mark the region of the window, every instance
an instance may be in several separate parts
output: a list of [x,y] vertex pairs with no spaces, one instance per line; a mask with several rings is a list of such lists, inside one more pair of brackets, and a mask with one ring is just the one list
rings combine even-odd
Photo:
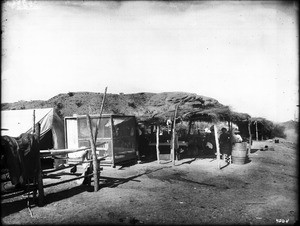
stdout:
[[[97,138],[111,138],[111,127],[110,118],[101,118],[100,123],[97,134]],[[90,137],[90,131],[87,125],[87,119],[85,118],[78,118],[78,138],[81,139],[89,139]],[[91,122],[93,135],[95,134],[95,131],[97,123],[98,118],[91,118]]]

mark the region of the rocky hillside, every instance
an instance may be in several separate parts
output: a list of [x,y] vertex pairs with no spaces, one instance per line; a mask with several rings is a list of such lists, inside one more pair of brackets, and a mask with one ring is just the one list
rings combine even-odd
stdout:
[[285,127],[286,129],[291,130],[295,130],[299,131],[298,130],[299,123],[296,121],[291,120],[286,122],[281,123],[279,124]]
[[[201,109],[204,109],[210,107],[220,107],[224,106],[214,99],[192,93],[178,92],[165,92],[163,93],[154,93],[116,94],[107,93],[106,97],[103,112],[104,113],[134,115],[138,117],[155,115],[160,112],[165,112],[173,110],[175,105],[180,102],[186,107]],[[54,107],[62,117],[66,116],[70,116],[74,114],[95,114],[99,113],[104,93],[82,92],[70,92],[57,95],[50,99],[45,101],[38,100],[34,101],[20,101],[13,103],[2,103],[1,108],[3,110],[17,110],[22,109],[45,108]]]
[[[192,110],[190,109],[197,110],[214,109],[214,111],[226,107],[213,98],[203,96],[192,93],[180,92],[165,92],[163,93],[156,93],[114,94],[108,93],[106,96],[103,112],[105,114],[119,114],[132,115],[136,116],[138,120],[149,118],[159,115],[162,116],[173,117],[175,106],[176,104],[181,103],[179,113],[180,116],[185,112]],[[104,94],[103,93],[83,92],[70,92],[57,95],[46,101],[39,100],[31,101],[20,101],[13,103],[1,103],[1,110],[14,110],[40,108],[55,108],[61,117],[70,116],[74,114],[84,115],[85,114],[97,114],[100,112],[100,108]],[[293,121],[289,121],[275,126],[282,136],[278,137],[285,137],[292,142],[296,142],[298,135],[298,122]]]

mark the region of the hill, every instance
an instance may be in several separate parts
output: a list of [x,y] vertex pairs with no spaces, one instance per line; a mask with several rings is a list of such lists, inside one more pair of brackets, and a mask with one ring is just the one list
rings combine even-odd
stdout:
[[298,125],[300,124],[296,121],[291,120],[284,122],[280,123],[280,125],[284,126],[286,129],[291,130],[289,129],[298,130]]
[[[180,102],[184,104],[185,108],[189,107],[195,109],[205,109],[211,107],[225,107],[216,100],[216,99],[191,93],[181,92],[165,92],[161,93],[155,93],[115,94],[107,93],[103,113],[112,114],[119,114],[134,115],[138,118],[145,116],[151,117],[159,113],[173,110],[175,105]],[[13,103],[1,103],[1,110],[17,110],[22,109],[45,108],[51,107],[57,109],[57,111],[61,117],[70,116],[74,114],[95,114],[99,113],[104,93],[84,92],[70,92],[57,95],[45,101],[40,100],[30,101],[20,101]]]

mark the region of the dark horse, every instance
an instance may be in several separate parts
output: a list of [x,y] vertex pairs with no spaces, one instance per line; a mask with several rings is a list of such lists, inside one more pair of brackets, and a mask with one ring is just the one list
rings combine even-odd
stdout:
[[39,192],[39,205],[42,205],[44,193],[43,191],[42,176],[40,160],[39,140],[37,135],[33,134],[23,133],[19,137],[1,136],[1,163],[2,169],[8,169],[10,179],[12,183],[16,187],[26,188],[26,186],[33,182],[34,186],[33,194],[35,199],[37,188]]

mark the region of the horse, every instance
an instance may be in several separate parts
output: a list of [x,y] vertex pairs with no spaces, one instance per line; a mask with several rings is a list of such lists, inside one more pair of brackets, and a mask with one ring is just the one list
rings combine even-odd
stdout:
[[33,134],[26,133],[22,133],[19,137],[1,136],[1,162],[2,168],[7,168],[8,170],[10,179],[12,183],[16,187],[26,188],[26,184],[29,188],[30,182],[33,182],[34,186],[33,194],[35,199],[37,190],[39,191],[39,198],[38,196],[39,205],[42,205],[44,195],[42,181],[42,176],[40,160],[39,139],[37,135]]

